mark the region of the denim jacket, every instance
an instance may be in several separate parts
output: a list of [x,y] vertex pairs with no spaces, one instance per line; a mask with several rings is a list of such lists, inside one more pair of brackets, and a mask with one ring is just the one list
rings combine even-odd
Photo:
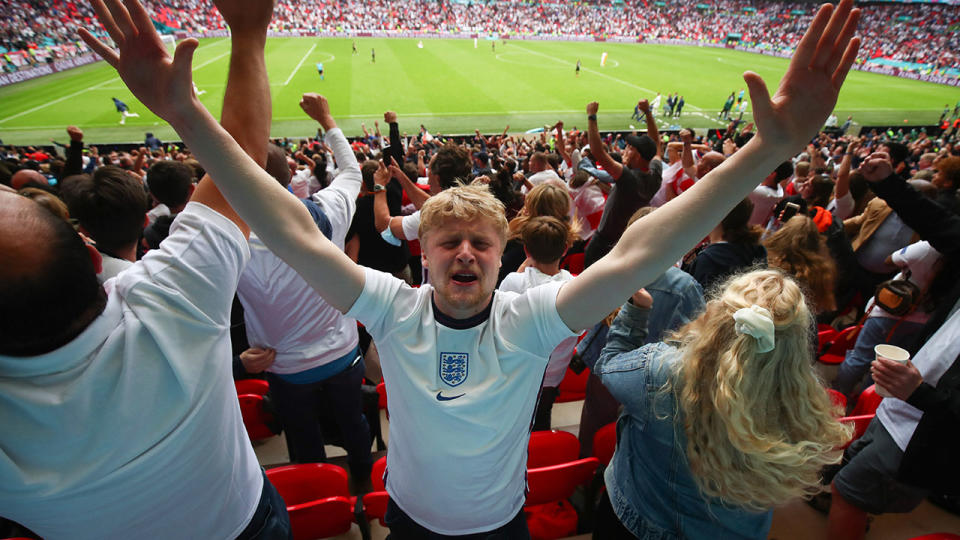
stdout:
[[640,539],[708,538],[712,540],[732,538],[766,538],[772,519],[772,511],[758,513],[727,505],[716,499],[707,500],[699,491],[686,458],[686,439],[682,419],[678,418],[673,394],[659,391],[670,378],[674,363],[680,360],[677,349],[663,342],[643,345],[647,334],[648,310],[639,308],[627,302],[610,328],[607,344],[594,370],[607,388],[625,407],[617,423],[618,444],[613,458],[605,473],[605,482],[614,511],[624,526]]

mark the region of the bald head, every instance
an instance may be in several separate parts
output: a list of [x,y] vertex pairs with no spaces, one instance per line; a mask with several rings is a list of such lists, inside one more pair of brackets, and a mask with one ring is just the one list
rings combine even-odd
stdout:
[[49,185],[47,178],[42,174],[37,171],[28,169],[23,169],[14,173],[11,179],[11,186],[16,190],[21,189],[29,184],[34,183],[45,186]]
[[724,155],[715,151],[711,151],[702,156],[697,163],[696,168],[697,178],[703,178],[708,173],[722,163],[725,159]]
[[0,354],[16,356],[31,356],[54,350],[76,337],[105,306],[105,295],[96,278],[96,274],[86,246],[70,225],[32,200],[6,191],[0,191],[0,321]]

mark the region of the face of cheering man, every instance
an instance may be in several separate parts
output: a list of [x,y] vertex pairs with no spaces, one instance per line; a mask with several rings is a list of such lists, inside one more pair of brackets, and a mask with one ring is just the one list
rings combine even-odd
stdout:
[[457,319],[465,319],[482,312],[487,306],[495,289],[503,248],[503,244],[497,228],[489,219],[479,217],[469,221],[447,219],[422,239],[423,265],[429,272],[430,282],[434,289],[434,300],[440,312]]

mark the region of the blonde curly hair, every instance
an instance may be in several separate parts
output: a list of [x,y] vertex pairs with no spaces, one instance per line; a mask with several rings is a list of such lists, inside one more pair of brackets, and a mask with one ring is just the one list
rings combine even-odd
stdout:
[[[778,270],[760,270],[734,276],[710,300],[703,315],[679,330],[674,337],[680,344],[681,359],[666,389],[673,391],[687,437],[686,452],[692,474],[703,494],[751,510],[765,510],[799,496],[810,496],[821,491],[820,472],[823,466],[840,461],[841,447],[851,438],[851,430],[837,421],[841,412],[832,403],[813,370],[810,344],[811,316],[800,287],[790,278]],[[755,305],[768,309],[775,325],[775,349],[759,354],[755,338],[735,332],[734,312]]]

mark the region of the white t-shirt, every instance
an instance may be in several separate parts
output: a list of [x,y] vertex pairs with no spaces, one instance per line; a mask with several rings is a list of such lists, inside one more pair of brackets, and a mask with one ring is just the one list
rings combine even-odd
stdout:
[[114,257],[101,253],[102,265],[101,272],[97,276],[98,282],[103,283],[119,274],[119,273],[133,265],[133,262],[127,260]]
[[3,515],[47,538],[234,538],[246,527],[258,504],[262,487],[261,471],[244,428],[232,378],[232,360],[229,333],[233,290],[249,255],[245,238],[234,224],[206,206],[191,201],[173,224],[167,240],[105,286],[109,297],[105,311],[74,340],[55,351],[29,358],[0,357],[0,415],[4,429],[0,464],[0,507]]
[[418,239],[420,220],[420,211],[418,210],[412,214],[402,217],[401,222],[404,238],[409,241],[416,240]]
[[152,224],[157,218],[164,216],[169,216],[171,213],[169,207],[161,203],[156,206],[147,212],[148,224]]
[[[559,273],[550,276],[533,267],[527,267],[522,273],[514,272],[506,276],[499,287],[499,291],[521,293],[538,286],[553,282],[563,283],[572,280],[574,276],[566,270],[561,269]],[[564,340],[551,352],[542,385],[544,387],[555,387],[559,385],[565,374],[578,340],[578,336],[573,336]]]
[[431,285],[413,288],[391,275],[366,268],[364,290],[346,315],[361,321],[377,343],[388,394],[391,418],[386,487],[395,503],[419,524],[439,534],[460,535],[488,531],[504,525],[516,516],[524,504],[526,449],[537,397],[549,355],[556,345],[573,334],[556,311],[556,298],[561,282],[538,287],[522,294],[495,292],[488,317],[478,316],[468,328],[456,329],[449,325],[466,321],[439,321],[445,317],[433,309]]
[[[249,343],[254,346],[276,349],[275,361],[268,371],[279,374],[299,373],[334,361],[348,353],[358,345],[358,334],[355,320],[344,316],[330,305],[292,268],[271,252],[255,234],[250,234],[251,258],[241,277],[237,292],[245,311],[245,322]],[[331,240],[342,250],[347,232],[355,212],[355,201],[360,189],[362,176],[354,154],[339,128],[335,128],[325,133],[325,141],[333,150],[340,168],[340,173],[328,187],[314,194],[313,199],[325,213],[332,226]]]
[[[535,173],[528,178],[529,182],[535,186],[536,186],[549,181],[554,181],[566,187],[566,184],[553,169],[548,168],[548,169]],[[525,194],[529,191],[524,185],[520,191]]]
[[778,184],[775,189],[761,184],[754,189],[748,196],[755,206],[748,223],[752,225],[765,225],[770,217],[773,210],[784,195],[782,187]]

